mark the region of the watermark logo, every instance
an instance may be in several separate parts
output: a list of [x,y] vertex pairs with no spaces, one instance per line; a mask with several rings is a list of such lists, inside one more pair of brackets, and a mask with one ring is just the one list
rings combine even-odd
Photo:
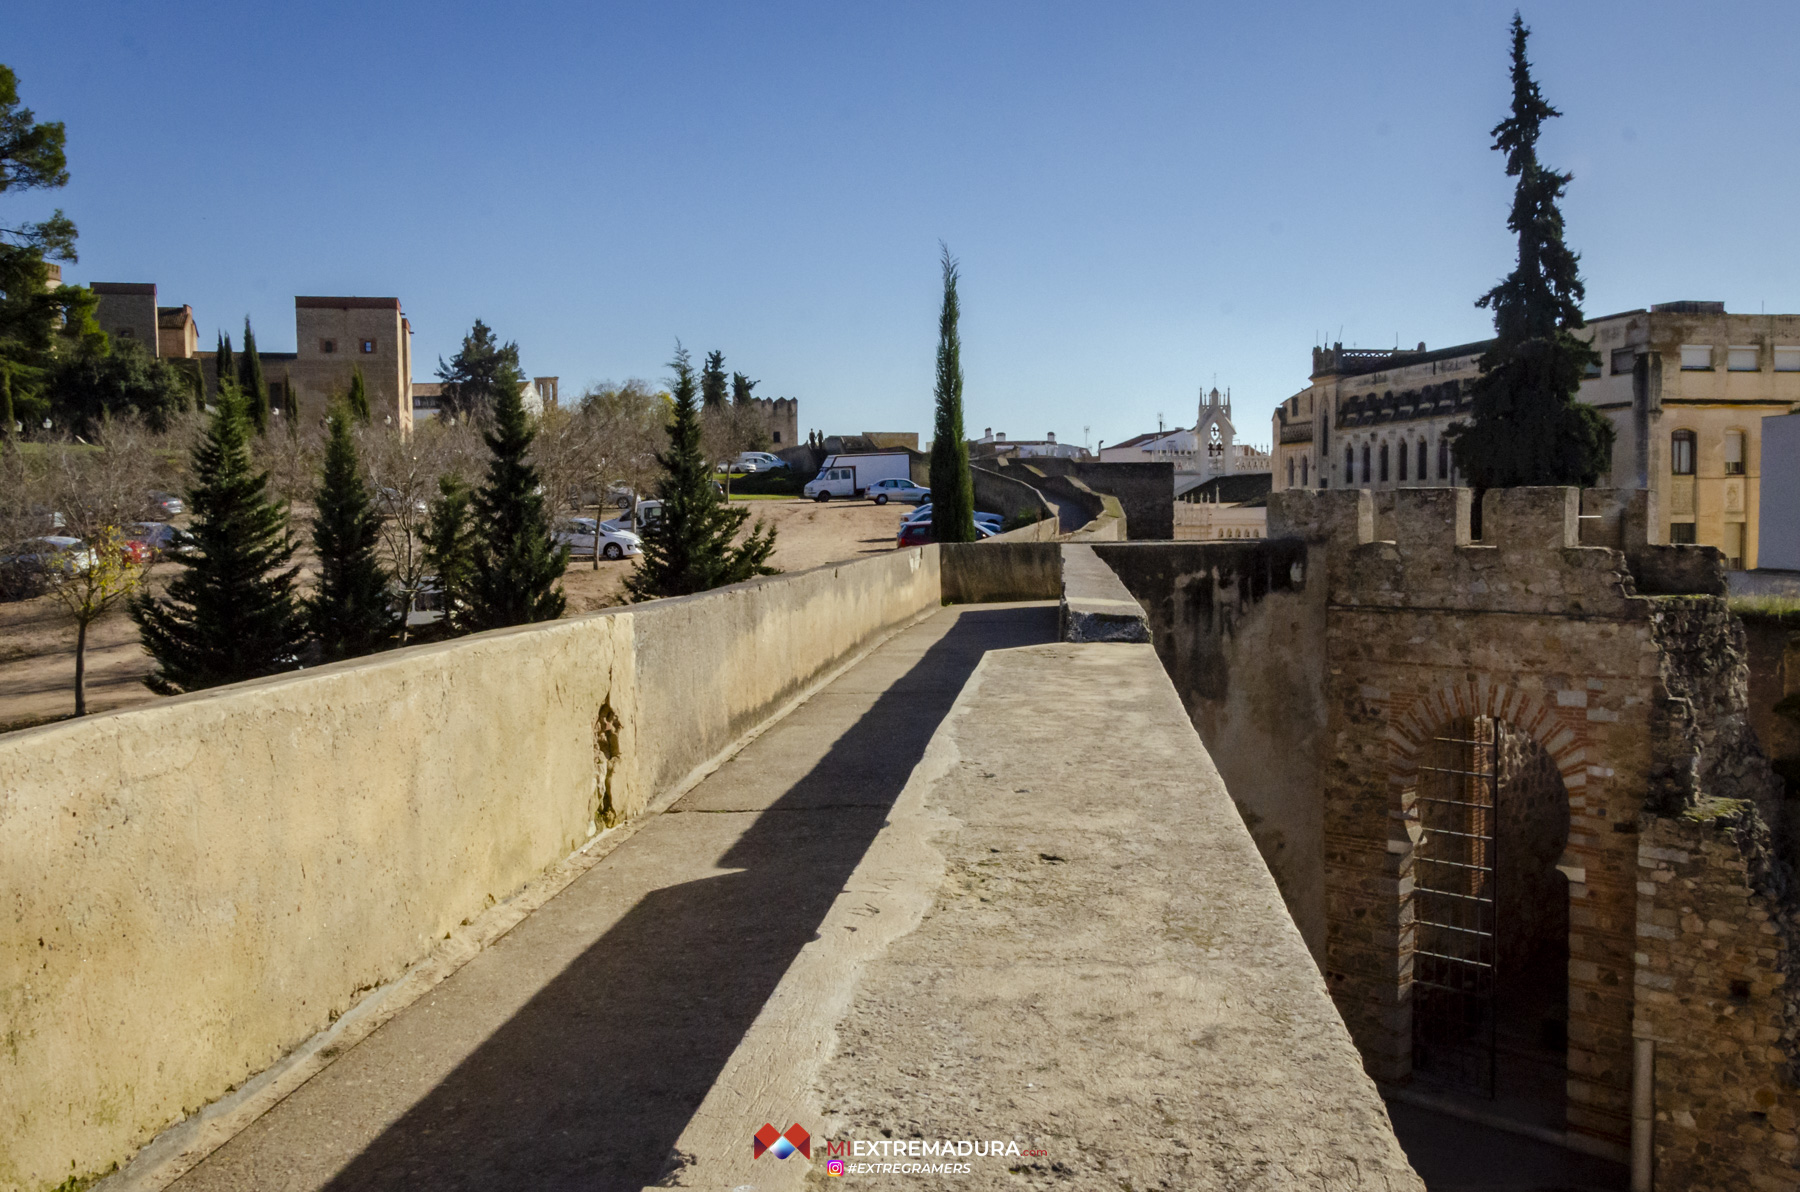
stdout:
[[830,1159],[826,1166],[826,1174],[830,1177],[843,1177],[846,1173],[846,1163],[841,1159]]
[[765,1123],[753,1136],[753,1158],[761,1157],[765,1152],[773,1154],[777,1159],[786,1159],[797,1152],[807,1159],[811,1159],[811,1139],[807,1131],[796,1122],[785,1131],[778,1131],[771,1123]]

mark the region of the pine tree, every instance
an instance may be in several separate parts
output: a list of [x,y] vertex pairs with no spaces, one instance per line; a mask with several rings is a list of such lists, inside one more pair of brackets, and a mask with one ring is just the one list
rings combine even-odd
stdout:
[[750,380],[745,374],[735,371],[732,375],[732,397],[733,405],[741,408],[748,405],[753,399],[753,390],[761,382]]
[[430,506],[423,542],[425,565],[436,578],[444,629],[452,635],[470,632],[469,595],[474,566],[476,538],[472,521],[472,491],[457,477],[446,475],[438,479],[439,496]]
[[169,583],[166,598],[143,595],[133,601],[130,610],[141,631],[144,646],[159,666],[145,683],[163,695],[196,690],[294,669],[306,635],[304,616],[295,596],[296,567],[289,567],[296,545],[289,531],[287,508],[267,495],[268,474],[253,472],[249,445],[250,431],[244,400],[228,377],[217,395],[217,409],[193,453],[194,488],[189,492],[193,546],[170,557],[183,570]]
[[700,392],[704,409],[709,413],[725,407],[727,392],[727,377],[724,367],[724,357],[722,351],[714,350],[707,355],[700,378]]
[[516,390],[524,380],[517,343],[500,344],[490,328],[477,318],[469,335],[464,337],[460,351],[447,363],[440,359],[437,375],[443,383],[441,402],[445,412],[459,416],[484,416],[491,412],[505,390]]
[[1494,149],[1507,155],[1506,175],[1518,178],[1508,226],[1518,238],[1517,264],[1511,274],[1476,302],[1494,312],[1496,341],[1480,361],[1481,375],[1474,383],[1471,423],[1450,427],[1456,465],[1476,489],[1534,485],[1592,485],[1610,468],[1614,434],[1610,421],[1596,409],[1575,399],[1585,370],[1599,359],[1590,347],[1571,333],[1585,324],[1579,307],[1585,291],[1578,272],[1579,257],[1564,242],[1564,222],[1558,203],[1573,175],[1548,169],[1537,160],[1536,147],[1544,120],[1561,115],[1543,100],[1526,56],[1528,30],[1516,12],[1512,24],[1512,113],[1493,129]]
[[665,473],[659,494],[663,500],[662,517],[646,530],[641,561],[624,583],[634,600],[691,594],[777,572],[767,563],[775,545],[775,530],[759,521],[741,543],[733,543],[750,514],[748,507],[734,507],[720,499],[703,446],[700,413],[697,405],[695,376],[688,353],[678,344],[674,359],[674,407],[669,450],[656,456]]
[[269,425],[271,407],[268,389],[263,373],[250,320],[246,315],[244,335],[244,349],[237,362],[239,389],[246,402],[248,415],[258,436],[266,435]]
[[477,538],[469,591],[470,627],[480,630],[555,619],[564,611],[565,600],[558,581],[567,568],[568,550],[553,541],[536,468],[527,459],[536,432],[524,408],[517,384],[503,387],[494,405],[494,428],[483,436],[491,454],[486,476],[472,503]]
[[933,539],[939,543],[975,541],[973,485],[964,433],[963,408],[963,374],[960,363],[958,264],[943,245],[941,263],[944,290],[940,315],[940,341],[937,349],[934,436],[929,458]]
[[228,335],[220,332],[215,359],[215,393],[223,389],[228,382],[236,384],[236,374],[232,352],[232,344]]
[[365,380],[360,366],[355,366],[353,373],[346,402],[349,413],[366,426],[371,421],[371,412]]
[[318,587],[307,605],[311,628],[327,662],[372,653],[392,644],[399,630],[398,619],[391,606],[388,575],[377,558],[382,523],[363,477],[348,410],[334,409],[328,419],[328,439],[317,496],[313,538],[321,569]]

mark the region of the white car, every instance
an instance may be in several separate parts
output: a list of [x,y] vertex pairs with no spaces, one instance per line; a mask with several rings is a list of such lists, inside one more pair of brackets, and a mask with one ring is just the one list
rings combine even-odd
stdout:
[[[978,526],[986,526],[997,532],[1003,527],[1004,519],[998,514],[976,511],[972,517]],[[905,516],[900,524],[905,525],[920,521],[930,521],[932,516],[932,506],[927,502]]]
[[886,478],[871,484],[865,493],[876,505],[884,505],[892,501],[906,502],[918,505],[927,504],[930,499],[930,490],[909,479],[901,478]]
[[785,461],[769,452],[742,452],[732,464],[733,470],[747,474],[788,469],[789,464]]
[[567,546],[576,557],[593,558],[597,545],[600,556],[610,560],[617,560],[642,553],[642,540],[636,533],[621,529],[612,529],[589,518],[571,518],[559,522],[552,536],[557,544]]

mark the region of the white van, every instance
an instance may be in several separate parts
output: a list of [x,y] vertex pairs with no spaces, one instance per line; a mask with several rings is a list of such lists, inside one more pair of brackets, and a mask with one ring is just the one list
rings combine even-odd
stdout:
[[905,452],[890,453],[836,454],[826,458],[817,476],[803,487],[803,496],[826,502],[834,496],[848,498],[865,495],[870,486],[881,480],[893,478],[909,478],[911,469],[910,457]]

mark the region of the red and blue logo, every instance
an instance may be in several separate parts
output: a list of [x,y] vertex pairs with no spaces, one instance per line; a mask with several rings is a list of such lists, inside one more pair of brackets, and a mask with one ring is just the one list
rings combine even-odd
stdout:
[[753,1158],[760,1157],[766,1152],[772,1154],[779,1159],[786,1159],[797,1152],[809,1160],[811,1156],[811,1140],[807,1131],[796,1122],[785,1131],[777,1131],[773,1124],[766,1123],[753,1136]]

